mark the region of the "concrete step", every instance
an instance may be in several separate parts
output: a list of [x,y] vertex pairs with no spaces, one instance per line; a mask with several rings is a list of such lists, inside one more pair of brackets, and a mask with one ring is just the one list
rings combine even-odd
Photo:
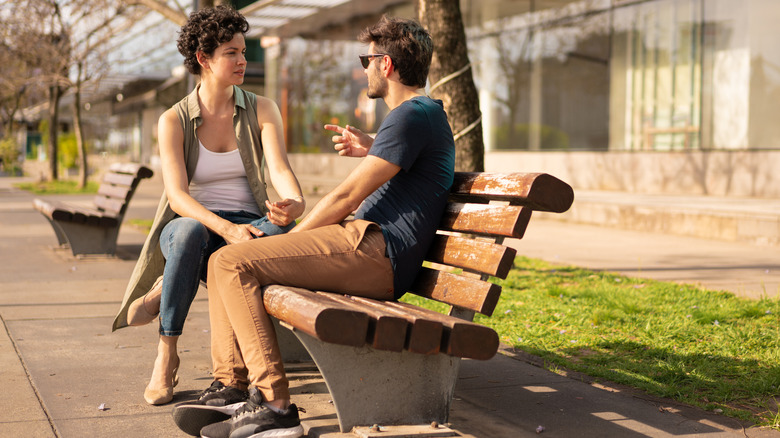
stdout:
[[[766,246],[780,247],[780,200],[769,199],[694,195],[665,195],[630,193],[626,192],[578,190],[575,186],[575,200],[571,209],[564,214],[534,213],[547,219],[579,223],[636,231],[704,238]],[[302,173],[297,175],[303,190],[308,195],[324,195],[337,186],[344,179],[339,174],[333,175]]]
[[770,246],[780,246],[780,201],[768,199],[681,195],[654,195],[619,192],[593,191],[578,191],[575,187],[575,200],[571,209],[563,214],[541,214],[547,219],[558,220],[638,231],[695,237]]

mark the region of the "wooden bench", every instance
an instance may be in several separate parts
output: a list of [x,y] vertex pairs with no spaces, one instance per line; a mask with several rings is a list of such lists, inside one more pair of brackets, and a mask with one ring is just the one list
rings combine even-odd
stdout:
[[115,255],[118,233],[129,202],[133,195],[141,179],[150,178],[154,172],[143,165],[132,163],[115,163],[106,171],[92,206],[88,207],[62,202],[45,200],[37,198],[33,200],[33,207],[43,214],[53,227],[60,247],[69,247],[74,256],[98,254]]
[[[502,244],[505,237],[522,238],[534,210],[560,213],[569,209],[574,199],[573,190],[568,184],[547,174],[524,174],[457,173],[451,195],[436,238],[428,254],[425,264],[409,292],[450,305],[449,316],[401,302],[382,302],[365,298],[273,285],[264,288],[264,301],[267,311],[295,334],[313,359],[325,381],[336,409],[341,431],[346,432],[356,426],[429,425],[433,422],[446,423],[461,358],[487,360],[495,355],[499,347],[499,337],[493,329],[471,322],[476,312],[490,316],[497,304],[502,287],[489,281],[490,277],[507,278],[517,251]],[[288,358],[284,338],[289,332],[278,330],[283,357]]]

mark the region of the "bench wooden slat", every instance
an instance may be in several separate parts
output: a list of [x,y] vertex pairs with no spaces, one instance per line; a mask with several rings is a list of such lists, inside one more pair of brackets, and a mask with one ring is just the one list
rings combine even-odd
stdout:
[[421,268],[409,292],[428,298],[491,316],[500,296],[501,286],[477,279],[452,274],[427,268]]
[[77,223],[83,224],[87,222],[87,219],[90,214],[89,213],[79,209],[73,208],[75,209],[71,209],[71,212],[73,216],[72,221],[72,222]]
[[358,347],[365,344],[368,328],[369,316],[321,295],[305,289],[273,285],[264,289],[263,299],[267,313],[318,339],[325,342]]
[[73,219],[74,214],[70,211],[68,211],[61,209],[56,209],[45,215],[56,221],[71,221],[75,222]]
[[512,267],[516,253],[515,249],[483,240],[438,234],[435,238],[426,257],[428,261],[457,267],[484,274],[505,278]]
[[118,219],[112,214],[106,214],[98,210],[85,208],[62,206],[61,208],[68,211],[72,215],[71,222],[91,225],[103,227],[110,227],[118,225]]
[[449,231],[472,233],[484,235],[492,235],[517,238],[522,238],[526,229],[532,213],[532,209],[525,207],[500,205],[478,204],[448,203],[441,221],[440,228]]
[[369,322],[369,326],[366,343],[379,350],[392,351],[399,352],[403,350],[406,344],[407,330],[410,324],[407,320],[395,314],[388,312],[381,306],[374,306],[363,301],[355,299],[355,297],[331,293],[321,292],[323,296],[365,313],[370,316]]
[[103,196],[96,196],[93,201],[96,207],[103,211],[113,213],[111,214],[117,215],[121,213],[123,208],[127,205],[125,201],[107,197]]
[[123,201],[127,201],[128,197],[132,192],[132,187],[105,184],[101,184],[98,190],[97,194],[103,196],[110,198],[115,198]]
[[105,227],[110,227],[117,226],[119,222],[118,218],[112,213],[108,213],[94,209],[86,208],[74,209],[74,219],[77,214],[79,217],[83,216],[83,223],[96,226]]
[[132,187],[135,180],[135,176],[131,174],[123,174],[111,172],[107,172],[103,177],[103,184],[109,184],[121,186]]
[[468,172],[456,172],[455,178],[451,192],[456,199],[461,195],[470,195],[471,202],[486,202],[490,200],[505,200],[515,205],[529,206],[532,210],[562,213],[570,208],[574,199],[574,193],[571,186],[557,178],[545,173],[511,173],[507,174]]
[[126,174],[135,175],[140,179],[149,178],[153,176],[153,171],[145,166],[137,163],[128,163],[113,163],[109,168],[110,171],[116,173],[122,173]]
[[494,356],[498,349],[499,341],[497,333],[491,328],[458,318],[402,302],[387,302],[387,306],[395,307],[403,311],[413,313],[442,323],[445,329],[442,338],[441,351],[449,355],[466,358],[482,360],[487,360]]
[[91,214],[86,216],[85,220],[85,224],[92,226],[102,226],[101,224],[102,220],[103,222],[104,216],[95,214]]
[[50,219],[68,221],[72,219],[72,213],[68,210],[58,208],[58,203],[46,201],[38,198],[33,200],[33,207],[38,211]]
[[53,201],[47,201],[40,199],[34,199],[33,204],[34,208],[50,219],[57,221],[61,221],[105,227],[117,226],[118,222],[117,218],[112,214],[108,214],[94,209]]
[[409,324],[405,343],[405,349],[413,353],[426,354],[435,354],[440,352],[441,344],[441,339],[443,335],[443,325],[438,321],[411,314],[387,306],[382,302],[362,297],[351,297],[356,301],[380,308],[385,312],[389,312],[398,316],[406,320]]

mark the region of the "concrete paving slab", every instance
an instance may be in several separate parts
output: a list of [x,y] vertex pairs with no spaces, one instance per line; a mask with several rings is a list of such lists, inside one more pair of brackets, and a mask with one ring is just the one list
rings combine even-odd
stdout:
[[[154,324],[110,333],[111,318],[73,318],[69,319],[23,320],[7,322],[10,332],[29,371],[30,377],[46,407],[48,413],[60,436],[184,436],[170,419],[171,406],[148,406],[142,396],[155,357],[158,335]],[[188,335],[180,340],[180,354],[182,365],[179,372],[180,383],[177,387],[174,402],[183,401],[194,397],[211,383],[207,315],[195,313],[187,323]],[[143,426],[144,421],[150,421],[151,425]],[[156,432],[145,435],[144,430]]]
[[24,437],[47,438],[57,438],[48,421],[32,421],[20,420],[22,421],[0,422],[0,438],[15,438]]
[[131,437],[189,437],[178,430],[171,420],[170,411],[153,414],[114,416],[99,418],[79,418],[59,421],[57,429],[60,437],[79,437],[102,438]]
[[[19,320],[52,319],[69,319],[63,316],[63,312],[75,315],[89,315],[94,318],[109,318],[113,319],[120,305],[120,301],[113,301],[105,303],[59,303],[53,302],[47,305],[42,304],[33,306],[27,305],[7,305],[4,303],[0,303],[0,316],[4,314],[8,321]],[[191,308],[191,314],[202,313],[207,315],[208,309],[208,304],[206,298],[196,298]],[[74,316],[74,318],[80,318],[84,316]],[[156,326],[156,321],[151,324]]]
[[726,290],[738,295],[754,299],[764,296],[780,296],[780,247],[754,245],[746,243],[729,242],[663,234],[653,234],[588,225],[534,218],[530,223],[525,235],[521,240],[511,239],[506,242],[518,250],[517,254],[563,264],[620,273],[631,276],[683,283],[696,284],[715,290]]
[[[743,425],[732,419],[661,401],[626,388],[600,388],[585,382],[552,373],[504,355],[499,355],[488,361],[462,361],[460,377],[455,392],[456,398],[472,407],[469,411],[490,413],[513,425],[519,436],[536,435],[538,426],[544,427],[544,436],[559,437],[635,437],[690,436],[731,437],[742,433]],[[748,430],[746,436],[758,436],[759,430]],[[453,417],[453,427],[464,431]]]
[[[28,430],[36,431],[36,436],[46,436],[47,430],[51,434],[51,427],[40,401],[28,378],[27,371],[9,335],[4,320],[0,334],[0,378],[7,389],[0,392],[0,436],[24,436]],[[15,432],[25,432],[16,434]]]

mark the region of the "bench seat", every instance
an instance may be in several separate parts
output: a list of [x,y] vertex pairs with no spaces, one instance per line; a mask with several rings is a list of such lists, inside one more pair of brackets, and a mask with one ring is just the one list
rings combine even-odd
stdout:
[[442,353],[457,357],[483,360],[491,358],[497,352],[499,341],[496,332],[488,327],[447,315],[401,302],[379,301],[367,298],[272,285],[264,289],[264,302],[268,312],[288,325],[324,342],[355,347],[369,346],[378,350],[398,352],[404,350],[421,354],[435,354]]
[[103,227],[111,227],[119,225],[117,217],[114,213],[102,211],[97,209],[78,206],[59,201],[47,201],[40,199],[33,200],[34,208],[50,219],[55,221],[68,222]]

